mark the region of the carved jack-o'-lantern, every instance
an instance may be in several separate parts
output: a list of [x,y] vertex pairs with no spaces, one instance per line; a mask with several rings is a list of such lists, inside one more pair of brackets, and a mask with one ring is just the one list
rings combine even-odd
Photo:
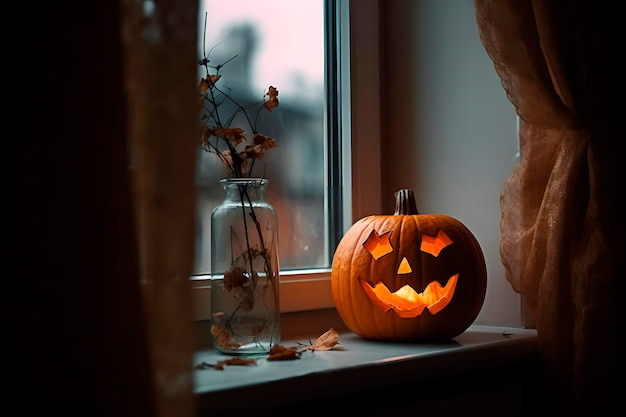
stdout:
[[481,309],[486,291],[487,273],[483,253],[477,240],[467,227],[452,217],[440,214],[418,214],[412,190],[401,190],[396,193],[396,210],[394,215],[372,215],[358,221],[345,233],[337,248],[332,263],[332,295],[339,315],[348,328],[362,337],[369,339],[404,341],[422,341],[452,338],[464,332],[473,322]]

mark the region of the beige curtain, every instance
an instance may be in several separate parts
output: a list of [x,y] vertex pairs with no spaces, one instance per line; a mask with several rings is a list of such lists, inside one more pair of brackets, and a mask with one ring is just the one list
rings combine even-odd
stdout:
[[523,297],[534,317],[538,335],[538,352],[542,374],[536,380],[541,395],[535,401],[562,415],[614,415],[617,409],[617,339],[623,327],[623,315],[617,313],[619,292],[617,263],[622,210],[618,184],[619,143],[624,138],[617,126],[622,74],[618,72],[621,47],[617,42],[614,20],[620,12],[607,1],[559,0],[475,0],[476,16],[482,42],[520,119],[520,161],[501,189],[501,257],[510,283]]
[[195,417],[192,372],[192,319],[188,278],[193,267],[195,202],[194,191],[197,99],[197,2],[62,1],[15,3],[8,20],[13,24],[4,53],[8,80],[3,91],[3,150],[5,226],[3,230],[3,345],[8,369],[5,407],[16,415],[33,416]]

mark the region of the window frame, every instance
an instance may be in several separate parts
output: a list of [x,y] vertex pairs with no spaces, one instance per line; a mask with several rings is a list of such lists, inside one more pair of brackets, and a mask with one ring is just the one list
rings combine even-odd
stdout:
[[[338,36],[328,38],[334,39],[337,50],[336,61],[327,63],[332,70],[336,71],[337,85],[326,87],[330,97],[337,97],[337,103],[330,103],[331,109],[338,109],[336,124],[331,120],[326,128],[333,141],[340,136],[341,146],[338,155],[331,155],[331,163],[341,163],[340,178],[331,178],[331,184],[340,188],[340,193],[333,198],[341,201],[329,201],[333,207],[342,204],[343,219],[331,219],[331,226],[343,233],[358,219],[371,214],[381,213],[381,189],[383,181],[380,156],[381,108],[379,26],[379,0],[326,0],[326,17],[335,12]],[[292,271],[280,270],[280,313],[315,310],[335,307],[331,290],[331,268]],[[210,275],[193,276],[190,280],[194,310],[193,320],[210,320]],[[331,236],[330,242],[338,241],[340,236]]]

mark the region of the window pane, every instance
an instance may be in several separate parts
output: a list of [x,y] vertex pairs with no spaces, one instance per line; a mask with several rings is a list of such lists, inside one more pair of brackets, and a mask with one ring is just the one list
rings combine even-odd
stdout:
[[[267,162],[264,176],[270,180],[267,190],[267,200],[276,208],[279,218],[280,265],[282,270],[329,268],[328,228],[325,121],[324,57],[324,0],[232,0],[226,1],[202,0],[199,11],[199,58],[206,50],[211,66],[225,64],[220,73],[222,77],[219,82],[229,89],[232,97],[242,104],[260,101],[270,85],[278,89],[280,106],[264,116],[258,127],[260,132],[277,139],[278,147],[267,152],[264,157]],[[218,180],[225,176],[226,170],[215,154],[199,151],[197,176],[198,196],[197,243],[195,274],[210,274],[210,215],[212,208],[222,200],[223,192]],[[236,125],[250,133],[248,127],[242,123]],[[199,79],[205,75],[203,68],[199,66]],[[207,21],[204,37],[205,13]]]

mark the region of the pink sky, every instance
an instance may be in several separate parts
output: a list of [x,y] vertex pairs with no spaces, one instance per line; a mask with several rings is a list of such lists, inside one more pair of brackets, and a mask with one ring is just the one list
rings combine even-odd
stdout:
[[[306,84],[319,89],[323,84],[323,59],[324,55],[323,34],[323,0],[201,0],[199,12],[203,23],[205,10],[209,12],[209,24],[207,30],[207,39],[220,39],[225,24],[243,21],[252,18],[261,25],[262,37],[259,42],[259,61],[255,70],[255,83],[262,88],[275,82],[276,78],[281,77],[281,94],[288,95],[295,89],[297,85],[285,85],[295,72],[306,78]],[[289,51],[287,54],[273,51]],[[271,53],[266,52],[271,44]]]

